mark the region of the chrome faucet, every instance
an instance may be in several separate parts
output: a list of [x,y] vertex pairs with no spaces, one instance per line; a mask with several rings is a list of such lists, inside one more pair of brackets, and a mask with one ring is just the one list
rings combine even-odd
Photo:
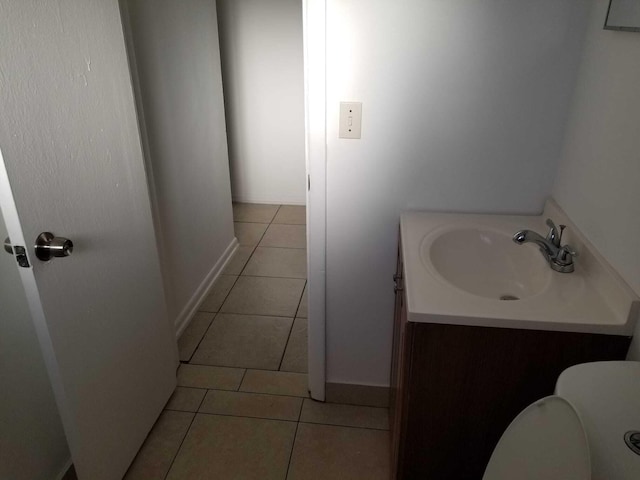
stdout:
[[547,219],[546,224],[551,228],[546,238],[531,230],[521,230],[515,233],[512,240],[519,245],[526,243],[534,243],[538,245],[543,256],[553,270],[562,273],[569,273],[574,271],[573,257],[577,256],[576,252],[568,245],[561,246],[562,233],[566,227],[565,225],[559,225],[559,230],[551,219]]

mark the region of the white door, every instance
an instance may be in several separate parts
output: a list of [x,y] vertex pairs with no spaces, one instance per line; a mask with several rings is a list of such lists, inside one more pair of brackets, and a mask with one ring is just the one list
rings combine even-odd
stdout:
[[[132,91],[117,0],[0,1],[0,202],[13,246],[25,246],[29,267],[18,267],[76,469],[81,480],[121,479],[175,386],[176,348],[167,317]],[[33,244],[40,233],[46,231],[71,239],[75,246],[71,256],[43,262],[35,256]]]

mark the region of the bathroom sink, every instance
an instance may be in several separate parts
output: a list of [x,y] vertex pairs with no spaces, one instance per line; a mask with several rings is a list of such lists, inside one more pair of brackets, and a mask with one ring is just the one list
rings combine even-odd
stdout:
[[[549,200],[542,215],[461,214],[429,212],[407,212],[402,215],[400,225],[404,291],[409,321],[472,326],[631,335],[640,314],[640,300],[593,246],[589,243],[555,202]],[[535,243],[519,245],[512,240],[515,233],[524,229],[544,234],[548,231],[547,218],[566,226],[562,240],[578,252],[573,273],[554,272]]]
[[519,300],[537,295],[549,286],[552,275],[552,271],[536,247],[532,245],[520,246],[512,242],[512,235],[480,226],[465,226],[439,229],[426,236],[421,246],[421,259],[425,267],[429,269],[442,280],[454,287],[475,295],[496,300]]

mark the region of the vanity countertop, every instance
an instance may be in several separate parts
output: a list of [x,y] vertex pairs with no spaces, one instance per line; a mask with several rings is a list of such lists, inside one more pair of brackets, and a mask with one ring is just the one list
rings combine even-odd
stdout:
[[[640,310],[640,300],[593,246],[583,236],[551,198],[541,216],[408,212],[401,216],[401,245],[404,267],[403,277],[406,296],[408,321],[460,325],[625,335],[632,335]],[[574,273],[559,273],[551,270],[535,244],[517,245],[509,240],[517,230],[530,229],[544,236],[549,228],[545,224],[546,217],[558,224],[567,225],[561,242],[570,244],[578,253]],[[507,274],[514,288],[490,298],[491,288],[509,290],[508,286],[500,286],[500,276],[492,266],[492,261]],[[518,300],[500,300],[499,296],[518,296]],[[465,246],[465,236],[472,237],[469,251]]]

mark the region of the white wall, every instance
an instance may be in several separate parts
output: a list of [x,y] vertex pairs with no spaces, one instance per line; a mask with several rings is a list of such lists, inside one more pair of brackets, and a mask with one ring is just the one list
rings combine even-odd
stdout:
[[227,120],[233,199],[240,202],[305,204],[304,114],[302,24],[302,0],[218,0],[221,50],[222,54],[225,101]]
[[[388,386],[392,332],[393,282],[399,214],[411,209],[481,212],[539,213],[551,188],[560,151],[589,8],[582,0],[499,1],[495,0],[405,0],[393,2],[382,0],[327,0],[327,381]],[[338,140],[338,109],[340,101],[363,101],[362,140]]]
[[[2,392],[0,399],[0,478],[16,480],[50,480],[56,478],[68,465],[70,454],[31,317],[25,295],[14,258],[7,254],[0,246],[0,385]],[[3,244],[7,234],[3,218],[0,212],[0,240]]]
[[[640,293],[640,33],[602,30],[609,0],[595,0],[590,21],[575,95],[568,124],[566,139],[553,191],[553,195],[569,216],[635,291]],[[640,324],[636,330],[636,339],[632,347],[631,357],[640,360]]]
[[128,33],[133,43],[135,58],[134,77],[138,97],[142,100],[143,136],[146,145],[148,166],[160,234],[160,249],[170,314],[181,329],[211,281],[220,270],[235,241],[232,216],[229,173],[215,0],[124,0],[129,17]]

